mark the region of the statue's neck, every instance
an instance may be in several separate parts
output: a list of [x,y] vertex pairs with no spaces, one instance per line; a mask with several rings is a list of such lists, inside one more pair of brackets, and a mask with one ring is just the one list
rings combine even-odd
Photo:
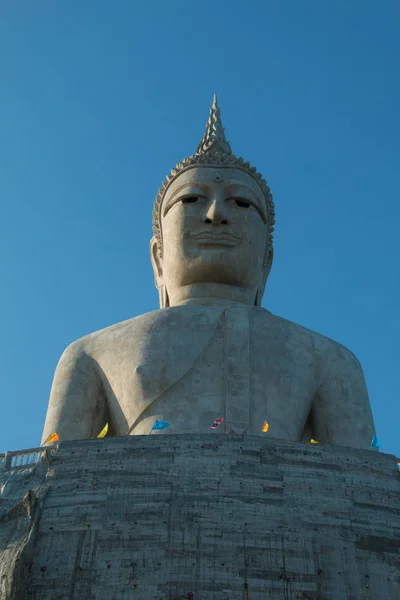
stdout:
[[251,290],[244,288],[211,282],[187,285],[173,290],[168,290],[169,306],[199,305],[218,306],[228,306],[234,304],[240,304],[254,306],[255,302],[256,290]]
[[191,298],[182,301],[176,304],[170,305],[173,306],[221,306],[225,307],[230,305],[243,304],[243,303],[234,302],[234,301],[223,300],[219,298],[214,298],[211,297],[207,298]]

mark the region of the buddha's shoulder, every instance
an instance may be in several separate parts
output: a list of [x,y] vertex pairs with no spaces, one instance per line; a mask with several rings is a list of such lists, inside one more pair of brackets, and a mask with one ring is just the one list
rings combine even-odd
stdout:
[[139,315],[89,334],[74,341],[66,350],[73,354],[82,353],[93,355],[98,350],[106,348],[113,349],[132,343],[141,343],[147,339],[152,339],[157,344],[157,338],[161,338],[167,334],[183,332],[197,334],[211,334],[219,318],[223,312],[222,307],[186,306],[184,307],[172,307],[153,311]]
[[[89,334],[73,342],[64,352],[64,358],[74,359],[77,355],[96,357],[108,351],[118,351],[128,347],[150,346],[155,348],[169,344],[185,346],[189,335],[192,347],[200,347],[208,341],[225,309],[220,307],[200,306],[185,306],[161,309],[140,315]],[[327,337],[274,314],[265,309],[253,307],[248,310],[251,314],[250,319],[254,333],[261,342],[283,345],[294,353],[301,352],[315,359],[353,360],[358,362],[353,353],[341,344]]]
[[309,353],[319,357],[323,360],[336,361],[353,361],[359,365],[359,361],[352,351],[342,344],[326,336],[279,316],[275,315],[269,311],[262,308],[254,309],[254,324],[255,328],[262,336],[263,334],[271,336],[276,340],[292,347],[294,351],[303,349],[309,351]]

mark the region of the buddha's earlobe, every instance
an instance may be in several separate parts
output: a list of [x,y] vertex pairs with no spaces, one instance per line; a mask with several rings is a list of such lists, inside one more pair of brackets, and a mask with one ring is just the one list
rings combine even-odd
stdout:
[[271,247],[267,249],[267,250],[263,267],[262,275],[261,276],[259,285],[257,289],[255,301],[255,306],[261,306],[262,298],[264,294],[265,290],[266,283],[271,269],[273,260],[273,248]]
[[159,243],[156,237],[153,237],[150,242],[150,256],[154,274],[155,284],[158,290],[159,294],[159,298],[160,308],[165,308],[169,306],[169,299],[167,289],[163,279],[162,257],[160,252]]
[[260,285],[257,289],[254,305],[254,306],[261,307],[261,305],[263,294],[263,290],[261,286]]
[[162,284],[158,290],[159,292],[159,297],[160,309],[169,307],[170,306],[169,302],[169,298],[166,285]]
[[261,307],[262,300],[264,293],[266,280],[265,273],[264,268],[260,276],[258,285],[256,293],[254,305],[258,307]]
[[274,253],[272,245],[270,246],[267,251],[266,255],[266,259],[264,263],[263,273],[264,281],[264,288],[272,266]]
[[160,288],[163,282],[163,277],[162,260],[159,245],[157,238],[153,236],[150,242],[150,256],[154,274],[155,284],[157,288]]

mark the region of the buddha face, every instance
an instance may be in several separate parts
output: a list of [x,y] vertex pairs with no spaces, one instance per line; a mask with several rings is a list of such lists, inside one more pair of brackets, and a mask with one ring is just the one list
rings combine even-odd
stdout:
[[201,167],[192,168],[182,172],[172,183],[166,193],[161,207],[162,255],[153,237],[152,258],[158,284],[163,283],[169,292],[179,287],[205,283],[217,283],[257,290],[260,283],[268,235],[266,204],[262,191],[257,183],[251,176],[240,170],[233,168]]

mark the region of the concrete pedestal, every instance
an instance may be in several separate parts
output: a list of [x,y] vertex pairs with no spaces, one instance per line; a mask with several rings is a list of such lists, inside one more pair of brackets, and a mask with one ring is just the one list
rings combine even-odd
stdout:
[[3,471],[4,488],[0,505],[0,586],[5,600],[259,600],[398,600],[400,596],[400,477],[394,456],[339,447],[301,445],[266,437],[232,437],[210,433],[206,435],[155,435],[62,443],[50,461],[44,458],[34,469],[12,473]]

